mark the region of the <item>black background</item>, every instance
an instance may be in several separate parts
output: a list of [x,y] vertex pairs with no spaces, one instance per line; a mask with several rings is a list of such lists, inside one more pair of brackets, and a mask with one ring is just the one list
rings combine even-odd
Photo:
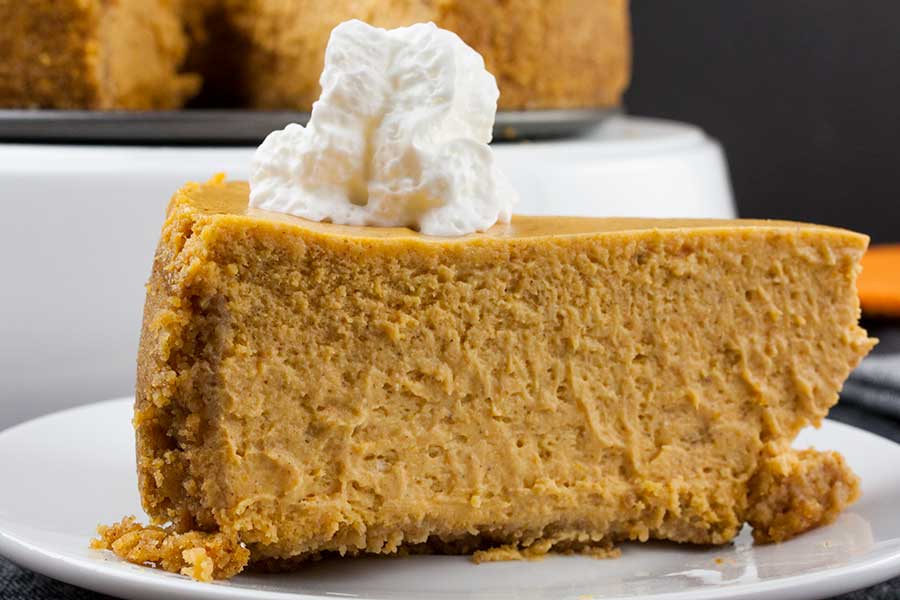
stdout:
[[842,226],[869,233],[875,242],[900,241],[900,52],[900,0],[633,0],[634,77],[625,102],[631,114],[678,119],[696,124],[723,143],[727,155],[740,216],[797,219]]

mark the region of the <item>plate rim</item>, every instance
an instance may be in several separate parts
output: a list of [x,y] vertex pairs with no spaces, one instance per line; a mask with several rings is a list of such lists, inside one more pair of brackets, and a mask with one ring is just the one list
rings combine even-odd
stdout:
[[[66,583],[102,593],[139,598],[149,598],[164,594],[169,598],[198,599],[214,597],[232,599],[258,598],[273,600],[319,600],[334,596],[312,595],[305,592],[287,592],[203,583],[180,577],[171,577],[157,571],[145,572],[145,567],[135,566],[135,572],[107,567],[107,561],[95,561],[86,557],[68,556],[16,536],[5,528],[6,520],[0,517],[0,554],[19,566]],[[745,600],[768,597],[789,600],[798,600],[828,597],[864,588],[900,575],[900,544],[876,554],[874,558],[839,567],[783,577],[767,581],[735,584],[727,587],[680,591],[649,596],[653,600],[714,600],[726,597],[730,600]],[[51,420],[65,418],[68,414],[102,409],[108,406],[131,405],[134,401],[131,395],[86,404],[49,413],[12,426],[0,431],[0,447],[10,435]],[[900,444],[875,433],[831,419],[824,419],[819,429],[830,428],[869,438],[869,442],[891,445],[900,453]],[[623,600],[629,596],[611,596],[596,600]],[[356,600],[378,600],[372,596],[355,596]]]

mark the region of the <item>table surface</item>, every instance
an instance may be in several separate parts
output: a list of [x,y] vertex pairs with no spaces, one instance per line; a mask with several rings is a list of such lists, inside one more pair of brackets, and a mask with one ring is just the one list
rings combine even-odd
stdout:
[[[109,597],[69,585],[18,567],[4,558],[0,556],[0,596],[3,600],[14,599],[101,600]],[[830,418],[865,429],[894,441],[900,444],[900,421],[872,413],[851,404],[844,403],[835,406],[829,414]],[[831,600],[895,600],[900,597],[900,576],[872,587],[835,597]],[[866,325],[872,335],[880,338],[882,342],[876,352],[897,352],[900,348],[900,327],[895,324],[867,323]]]

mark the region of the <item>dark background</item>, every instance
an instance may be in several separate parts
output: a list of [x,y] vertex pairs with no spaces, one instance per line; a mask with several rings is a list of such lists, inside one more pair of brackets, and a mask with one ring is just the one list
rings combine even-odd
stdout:
[[625,102],[631,114],[670,118],[695,123],[725,146],[740,216],[797,219],[842,226],[870,234],[875,242],[900,242],[900,24],[900,0],[633,0],[634,77]]

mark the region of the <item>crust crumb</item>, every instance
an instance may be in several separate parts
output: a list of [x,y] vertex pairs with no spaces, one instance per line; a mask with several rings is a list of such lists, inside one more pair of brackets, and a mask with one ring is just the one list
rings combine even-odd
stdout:
[[113,525],[98,525],[97,532],[99,537],[91,540],[90,547],[99,550],[110,550],[124,560],[141,565],[145,565],[188,576],[200,581],[229,578],[238,573],[247,565],[251,553],[234,538],[222,533],[208,533],[196,531],[178,533],[171,527],[166,528],[138,523],[134,516],[130,516]]
[[832,522],[842,510],[857,499],[860,494],[858,477],[852,472],[841,455],[835,452],[822,452],[811,449],[784,453],[765,459],[750,484],[750,510],[747,520],[753,528],[753,539],[759,543],[781,542],[818,526]]
[[601,542],[595,543],[573,544],[565,542],[562,548],[553,547],[560,540],[550,538],[540,540],[526,547],[522,547],[516,544],[508,544],[482,550],[475,551],[470,559],[475,563],[521,560],[541,560],[552,551],[561,554],[579,554],[599,559],[618,558],[621,554],[621,550],[610,543]]

